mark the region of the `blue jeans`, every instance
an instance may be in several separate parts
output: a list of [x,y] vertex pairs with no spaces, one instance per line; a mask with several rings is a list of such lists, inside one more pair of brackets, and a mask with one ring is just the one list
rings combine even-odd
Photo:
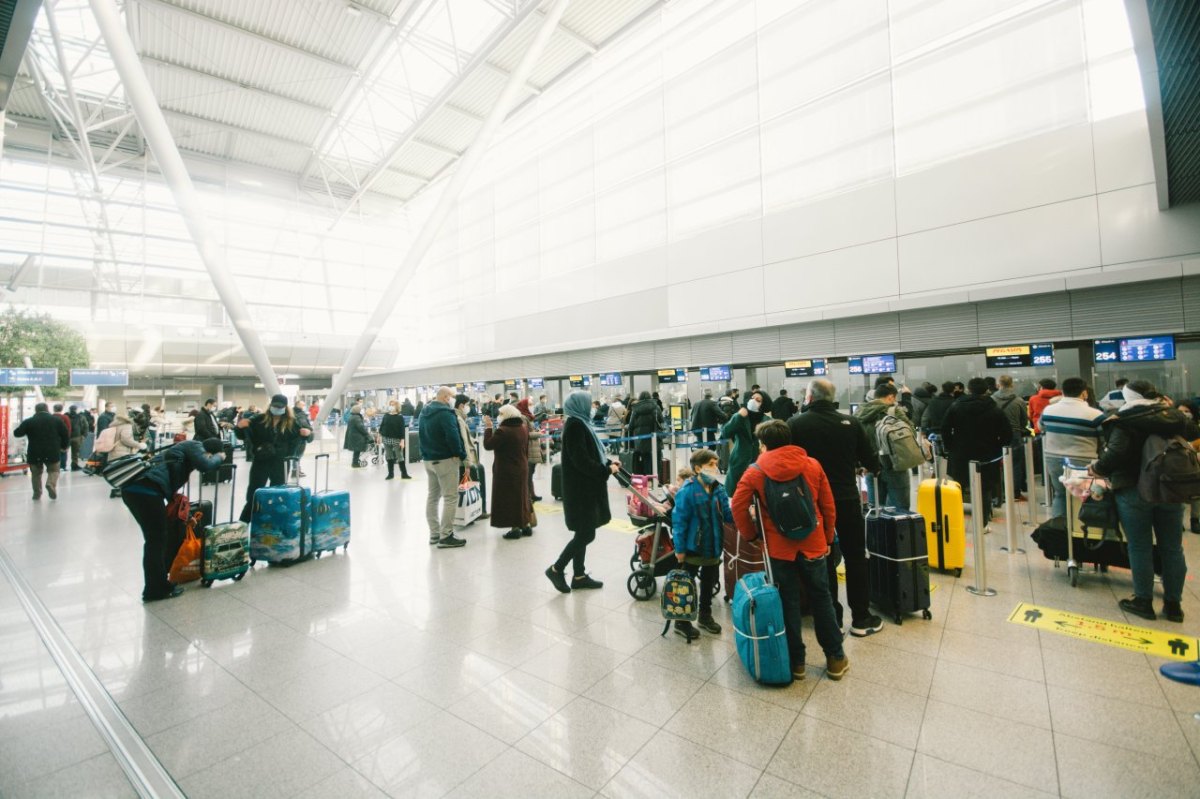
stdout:
[[1065,503],[1066,489],[1060,479],[1063,473],[1065,457],[1045,453],[1044,458],[1044,474],[1048,475],[1051,488],[1051,508],[1050,517],[1055,518],[1065,516],[1066,510]]
[[842,633],[837,623],[829,587],[828,569],[825,557],[809,560],[798,554],[796,561],[790,561],[771,558],[772,576],[779,590],[783,609],[786,636],[789,653],[793,667],[805,663],[805,647],[802,636],[802,613],[801,592],[802,587],[809,600],[817,641],[827,657],[844,657]]
[[[911,500],[910,494],[911,488],[911,475],[908,470],[898,471],[884,469],[878,475],[885,501],[883,505],[906,511],[910,510]],[[874,480],[867,480],[869,502],[872,506],[876,506]]]
[[1116,500],[1120,521],[1127,541],[1135,594],[1138,598],[1153,599],[1153,548],[1156,538],[1163,569],[1162,579],[1164,600],[1180,602],[1187,568],[1182,546],[1183,505],[1179,503],[1150,503],[1142,499],[1135,486],[1116,490]]

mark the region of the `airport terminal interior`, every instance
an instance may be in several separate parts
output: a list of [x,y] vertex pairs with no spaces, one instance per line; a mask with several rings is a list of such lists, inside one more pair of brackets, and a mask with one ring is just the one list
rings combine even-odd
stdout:
[[5,0],[0,12],[0,797],[757,797],[1200,797],[1200,583],[1200,421],[1200,4],[1191,0]]

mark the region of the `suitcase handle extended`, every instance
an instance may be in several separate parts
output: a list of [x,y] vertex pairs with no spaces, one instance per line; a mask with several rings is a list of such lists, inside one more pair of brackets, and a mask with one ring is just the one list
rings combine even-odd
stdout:
[[[218,466],[218,481],[214,483],[213,506],[213,523],[216,524],[216,517],[219,500],[219,488],[220,484],[219,475],[219,469],[227,465],[231,468],[230,496],[230,507],[229,524],[235,520],[234,512],[236,497],[236,477],[237,465],[230,463],[228,464],[223,460],[220,466]],[[199,487],[198,497],[197,501],[202,501],[203,497],[203,480],[201,480]]]
[[763,561],[768,583],[774,584],[773,573],[770,562],[770,558],[762,515],[762,510],[758,495],[756,492],[752,500],[752,504],[754,511],[755,521],[758,531],[759,537],[762,543]]
[[325,493],[329,491],[330,470],[331,464],[329,453],[323,453],[315,456],[313,483],[314,493],[318,483],[319,467],[323,458],[325,463]]

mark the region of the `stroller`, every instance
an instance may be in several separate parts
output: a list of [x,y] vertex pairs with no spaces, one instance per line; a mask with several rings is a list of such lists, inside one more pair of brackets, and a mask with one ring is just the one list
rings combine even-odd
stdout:
[[674,565],[676,561],[670,526],[671,498],[665,488],[653,488],[654,477],[634,475],[621,468],[616,476],[619,483],[629,491],[628,508],[630,521],[639,529],[630,563],[631,574],[627,581],[627,589],[632,597],[641,601],[647,600],[654,596],[657,590],[657,577],[664,576]]

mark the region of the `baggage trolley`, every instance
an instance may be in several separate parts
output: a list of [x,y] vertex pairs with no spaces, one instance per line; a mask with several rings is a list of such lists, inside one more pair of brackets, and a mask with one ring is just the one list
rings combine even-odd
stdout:
[[[1083,525],[1079,520],[1078,515],[1082,502],[1060,482],[1061,487],[1065,494],[1065,512],[1067,524],[1066,544],[1067,548],[1067,576],[1072,587],[1077,587],[1081,563],[1085,562],[1083,558],[1076,559],[1076,545],[1092,549],[1099,549],[1107,539],[1105,531],[1101,530],[1096,534]],[[1064,458],[1062,478],[1076,477],[1087,473],[1088,463],[1076,463]],[[1097,559],[1092,561],[1095,572],[1107,573],[1108,565]],[[1118,536],[1123,539],[1123,534],[1118,524]],[[1060,565],[1055,558],[1055,568]]]

